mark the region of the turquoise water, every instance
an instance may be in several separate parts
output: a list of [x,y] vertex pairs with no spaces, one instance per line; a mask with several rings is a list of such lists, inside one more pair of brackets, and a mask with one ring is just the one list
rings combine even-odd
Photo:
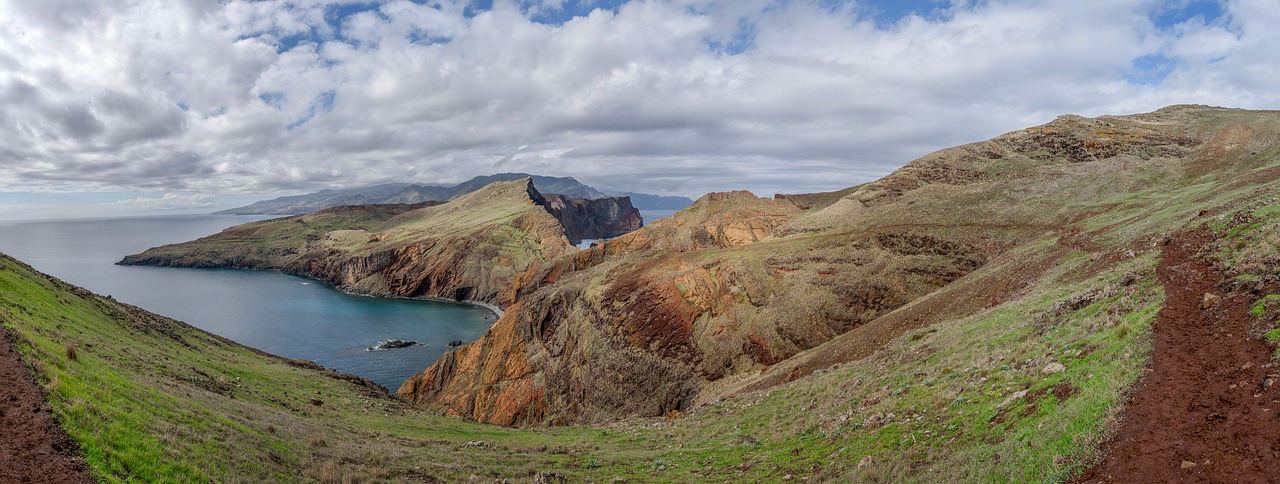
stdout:
[[[395,391],[404,380],[437,360],[452,340],[472,341],[482,335],[495,319],[489,311],[472,306],[428,301],[384,299],[349,295],[312,280],[272,271],[138,267],[113,265],[124,256],[154,246],[185,241],[216,233],[226,227],[268,217],[199,215],[191,216],[0,222],[0,251],[68,282],[169,317],[273,354],[311,360],[340,371],[365,377]],[[369,352],[367,348],[388,339],[412,340],[426,345]]]

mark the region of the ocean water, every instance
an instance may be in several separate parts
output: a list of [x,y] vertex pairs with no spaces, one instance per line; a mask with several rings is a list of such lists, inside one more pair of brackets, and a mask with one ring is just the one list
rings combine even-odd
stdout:
[[641,217],[646,225],[652,222],[669,216],[677,212],[676,210],[640,210]]
[[[317,281],[272,271],[115,266],[115,261],[154,246],[190,240],[215,233],[227,227],[268,217],[246,216],[196,215],[156,217],[0,222],[0,251],[68,282],[271,353],[289,357],[307,359],[331,368],[371,379],[393,391],[410,376],[437,361],[452,340],[473,341],[487,330],[495,318],[488,310],[472,306],[440,302],[374,298],[345,294]],[[388,339],[412,340],[425,345],[373,351],[368,348]]]

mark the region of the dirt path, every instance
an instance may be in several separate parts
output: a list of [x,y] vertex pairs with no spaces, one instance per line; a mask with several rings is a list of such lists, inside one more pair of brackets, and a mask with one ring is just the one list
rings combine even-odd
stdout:
[[74,445],[53,419],[43,394],[32,379],[28,369],[11,346],[7,331],[0,327],[0,483],[93,483],[83,462],[74,455]]
[[1125,409],[1120,426],[1106,447],[1105,460],[1078,480],[1086,482],[1272,482],[1280,477],[1280,389],[1278,371],[1270,361],[1271,349],[1267,344],[1247,336],[1250,302],[1244,296],[1224,297],[1217,285],[1222,277],[1193,255],[1211,239],[1205,232],[1176,235],[1165,247],[1157,273],[1166,291],[1166,303],[1153,326],[1154,349],[1146,376]]

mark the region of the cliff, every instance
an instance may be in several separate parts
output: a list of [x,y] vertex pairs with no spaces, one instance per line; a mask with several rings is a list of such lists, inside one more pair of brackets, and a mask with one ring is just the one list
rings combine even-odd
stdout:
[[850,241],[823,239],[772,240],[772,234],[802,212],[788,201],[758,198],[747,191],[707,194],[684,211],[587,251],[566,255],[521,278],[520,300],[481,339],[458,349],[400,387],[399,396],[483,421],[501,424],[594,422],[630,415],[658,415],[690,409],[700,394],[717,385],[792,357],[948,283],[981,266],[987,255],[977,247],[935,241],[939,247],[919,248],[929,242],[857,233]]
[[643,226],[643,220],[638,209],[633,207],[628,197],[603,197],[590,199],[572,198],[564,195],[552,194],[546,196],[544,206],[550,214],[557,218],[565,229],[566,235],[572,244],[577,245],[584,239],[599,239],[616,237],[637,230]]
[[[1002,482],[1087,480],[1093,475],[1209,480],[1223,475],[1261,482],[1278,473],[1269,442],[1276,442],[1274,354],[1280,317],[1280,113],[1177,106],[1137,116],[1073,117],[929,155],[876,182],[835,193],[763,199],[742,191],[705,197],[688,211],[588,251],[565,251],[515,276],[515,303],[483,339],[452,352],[400,389],[423,405],[409,406],[356,379],[301,361],[276,358],[53,279],[0,255],[0,331],[46,394],[31,412],[51,414],[75,444],[57,443],[59,453],[80,450],[98,480],[199,481],[412,481],[513,480]],[[403,206],[381,214],[366,207],[340,210],[284,223],[240,227],[238,236],[213,239],[234,246],[305,247],[341,225],[372,235],[418,209]],[[437,225],[436,239],[499,215],[479,205],[486,218]],[[513,186],[511,207],[537,206],[534,196]],[[1121,461],[1098,474],[1085,472],[1108,455]],[[602,427],[547,427],[542,424],[606,421]],[[532,428],[495,430],[468,419]],[[1110,435],[1125,446],[1106,451]],[[465,418],[442,418],[435,408]]]
[[437,297],[464,301],[473,300],[504,307],[514,302],[510,287],[516,276],[571,249],[561,224],[541,206],[545,202],[528,179],[493,184],[444,204],[355,206],[333,208],[309,214],[244,224],[195,241],[154,248],[125,258],[119,263],[127,265],[275,269],[316,278],[355,292],[406,297]]
[[1072,282],[1109,271],[1117,259],[1150,251],[1152,237],[1175,229],[1200,212],[1202,205],[1181,205],[1152,195],[1154,187],[1246,183],[1243,178],[1267,163],[1260,151],[1257,131],[1276,132],[1275,114],[1196,107],[1175,107],[1144,115],[1085,118],[1067,115],[1045,125],[926,155],[876,182],[832,193],[760,199],[746,192],[710,194],[677,214],[588,251],[566,254],[519,277],[516,303],[481,340],[464,347],[409,380],[397,391],[401,396],[471,418],[500,424],[593,422],[628,416],[654,416],[799,378],[819,368],[862,357],[914,328],[965,317],[1021,297],[1023,285],[1055,271],[1073,253],[1092,252],[1096,261],[1059,278]]

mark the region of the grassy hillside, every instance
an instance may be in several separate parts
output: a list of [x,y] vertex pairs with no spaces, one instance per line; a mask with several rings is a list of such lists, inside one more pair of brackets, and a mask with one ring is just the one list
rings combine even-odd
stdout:
[[[912,331],[869,356],[763,392],[714,403],[672,420],[628,420],[593,428],[505,429],[441,416],[392,399],[356,380],[300,362],[265,355],[194,329],[47,278],[10,259],[0,260],[0,314],[47,390],[55,415],[82,448],[95,474],[104,480],[289,481],[463,480],[471,477],[528,479],[542,471],[575,479],[661,481],[783,480],[786,476],[922,482],[1059,480],[1087,464],[1120,396],[1140,373],[1148,346],[1144,335],[1161,300],[1161,290],[1149,277],[1156,256],[1138,257],[1117,268],[1122,277],[1099,277],[1064,286],[1059,280],[1093,261],[1086,254],[1068,254],[1064,264],[1037,280],[1017,302],[934,327]],[[1043,373],[1055,361],[1066,367],[1062,373]]]
[[1280,113],[1176,105],[1150,114],[1088,118],[1065,115],[1045,125],[934,153],[913,161],[881,180],[832,194],[764,200],[745,193],[712,194],[672,217],[583,253],[570,254],[542,266],[521,286],[517,304],[481,339],[411,379],[399,392],[424,403],[493,423],[596,422],[624,416],[656,416],[800,378],[820,368],[864,357],[911,330],[965,318],[1025,300],[1029,288],[1084,256],[1084,261],[1046,283],[1046,287],[1076,285],[1095,277],[1119,278],[1122,264],[1157,252],[1163,237],[1209,215],[1237,209],[1275,192],[1280,156]]
[[[47,278],[8,258],[0,259],[0,316],[48,392],[54,413],[80,445],[96,474],[107,480],[402,480],[529,479],[541,471],[575,480],[708,481],[858,480],[872,482],[1059,482],[1088,467],[1150,355],[1150,328],[1166,297],[1156,272],[1166,234],[1203,225],[1215,235],[1202,253],[1227,275],[1226,286],[1253,301],[1256,337],[1275,336],[1280,312],[1280,235],[1280,113],[1178,106],[1147,115],[1087,119],[1074,117],[924,157],[878,182],[807,199],[808,210],[742,193],[705,197],[683,214],[589,251],[569,253],[518,275],[515,303],[484,338],[453,353],[406,385],[427,396],[425,408],[395,400],[353,378],[261,353]],[[438,415],[439,408],[473,418],[528,425],[511,430]],[[584,422],[595,426],[540,427],[540,422]]]
[[309,480],[330,482],[391,480],[463,480],[474,474],[484,477],[530,477],[537,472],[554,470],[566,475],[581,475],[586,455],[600,452],[626,457],[631,454],[618,449],[627,440],[615,431],[598,429],[556,429],[540,431],[515,431],[426,414],[390,397],[376,385],[305,362],[267,355],[185,325],[87,292],[38,273],[5,255],[0,258],[0,317],[47,392],[56,417],[81,448],[95,475],[103,480],[251,482]]
[[541,199],[528,179],[496,183],[443,204],[379,205],[333,208],[309,214],[244,224],[195,241],[152,248],[140,254],[126,256],[121,264],[196,267],[227,267],[253,269],[274,269],[317,278],[356,292],[405,297],[436,297],[506,306],[513,302],[509,289],[516,277],[530,268],[571,249],[562,225],[535,201]]

